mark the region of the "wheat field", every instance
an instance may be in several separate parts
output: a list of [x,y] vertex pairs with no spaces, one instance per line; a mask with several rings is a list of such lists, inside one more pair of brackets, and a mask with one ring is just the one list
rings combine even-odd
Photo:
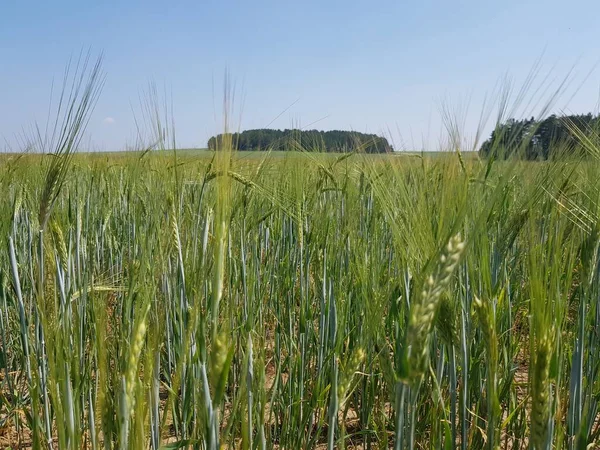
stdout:
[[52,156],[4,156],[1,172],[4,250],[0,255],[1,278],[2,432],[5,447],[28,445],[37,448],[515,448],[586,448],[598,439],[600,309],[598,275],[600,182],[596,163],[552,162],[545,163],[461,161],[453,154],[421,158],[318,155],[309,152],[274,158],[248,158],[231,153],[176,156],[170,153],[75,155],[42,229]]
[[597,138],[581,136],[590,152],[587,158],[534,162],[466,157],[458,150],[430,155],[317,154],[309,148],[282,154],[236,152],[227,132],[215,152],[152,150],[126,153],[88,154],[75,152],[97,91],[93,84],[78,84],[65,104],[66,115],[49,140],[38,140],[43,153],[6,154],[0,158],[0,236],[0,443],[2,448],[67,449],[335,449],[455,449],[591,449],[600,439],[600,185]]

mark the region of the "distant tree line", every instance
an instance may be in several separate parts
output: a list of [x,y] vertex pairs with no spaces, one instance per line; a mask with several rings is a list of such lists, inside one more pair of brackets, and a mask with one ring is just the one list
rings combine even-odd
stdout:
[[510,119],[496,128],[488,139],[482,145],[479,152],[482,157],[506,158],[514,155],[529,160],[546,159],[561,155],[570,155],[581,154],[584,150],[581,145],[580,136],[599,131],[600,121],[600,116],[595,116],[591,114],[571,115],[559,117],[552,115],[541,121],[537,121],[533,118],[521,120]]
[[[350,152],[355,151],[369,153],[385,153],[393,150],[387,139],[373,134],[368,134],[351,131],[342,131],[338,130],[328,131],[287,129],[283,130],[269,129],[256,129],[231,134],[233,146],[236,150],[244,151],[263,150],[270,150],[283,151],[303,149],[312,151],[335,152]],[[209,138],[208,148],[213,150],[217,148],[219,143],[223,138],[223,134]]]

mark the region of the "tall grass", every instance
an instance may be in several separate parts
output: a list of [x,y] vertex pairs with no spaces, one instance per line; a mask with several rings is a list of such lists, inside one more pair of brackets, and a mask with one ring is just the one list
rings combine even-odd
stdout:
[[[5,156],[0,172],[5,250],[0,255],[0,371],[1,375],[0,440],[3,446],[43,448],[246,448],[464,448],[588,448],[599,440],[600,345],[599,270],[600,165],[594,160],[537,163],[484,161],[452,153],[430,157],[346,155],[336,156],[300,152],[281,157],[252,158],[236,154],[226,132],[215,155],[176,154],[167,151],[105,156],[73,153],[100,81],[98,65],[69,102],[66,125],[50,155]],[[159,148],[169,148],[159,118],[154,123]],[[589,136],[584,145],[594,147],[595,138]]]

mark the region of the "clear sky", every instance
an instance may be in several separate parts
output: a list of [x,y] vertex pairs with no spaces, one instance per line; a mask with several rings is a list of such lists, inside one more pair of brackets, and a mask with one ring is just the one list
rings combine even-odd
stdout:
[[151,82],[168,92],[174,108],[177,139],[180,147],[204,146],[209,136],[221,130],[221,107],[224,72],[227,68],[236,87],[235,110],[241,113],[240,129],[313,125],[309,128],[336,129],[390,133],[397,148],[435,148],[441,136],[440,105],[445,102],[456,112],[470,104],[464,131],[472,135],[486,94],[490,94],[502,76],[509,73],[518,85],[525,79],[536,59],[542,56],[538,86],[547,74],[557,84],[574,65],[573,82],[554,108],[578,112],[596,111],[600,84],[600,71],[594,68],[600,58],[599,28],[600,4],[599,0],[443,1],[333,1],[329,0],[279,1],[88,1],[2,0],[0,7],[0,138],[14,146],[20,133],[36,121],[45,122],[53,79],[60,80],[68,58],[90,47],[95,55],[103,51],[106,82],[88,129],[91,150],[121,149],[136,136],[132,109],[139,112],[139,98]]

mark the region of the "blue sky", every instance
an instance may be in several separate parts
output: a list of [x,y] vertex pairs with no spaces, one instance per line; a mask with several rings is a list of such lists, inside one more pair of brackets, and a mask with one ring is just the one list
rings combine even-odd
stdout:
[[[45,122],[53,79],[60,80],[69,57],[91,47],[93,54],[103,53],[106,82],[88,129],[91,150],[118,150],[135,139],[134,110],[139,115],[139,99],[151,81],[166,91],[173,105],[177,139],[180,147],[204,146],[209,136],[221,130],[221,109],[224,73],[227,68],[235,85],[235,128],[308,126],[323,129],[347,129],[390,134],[397,147],[435,149],[443,134],[439,106],[445,103],[454,111],[463,111],[469,104],[463,131],[473,136],[486,94],[490,96],[502,75],[509,73],[517,85],[525,79],[536,59],[542,56],[537,87],[548,73],[555,86],[574,67],[573,80],[553,109],[586,112],[597,110],[600,85],[598,27],[600,4],[597,0],[449,1],[259,1],[102,1],[4,1],[0,7],[0,138],[18,148],[18,136],[35,122]],[[543,88],[537,94],[550,96]]]

